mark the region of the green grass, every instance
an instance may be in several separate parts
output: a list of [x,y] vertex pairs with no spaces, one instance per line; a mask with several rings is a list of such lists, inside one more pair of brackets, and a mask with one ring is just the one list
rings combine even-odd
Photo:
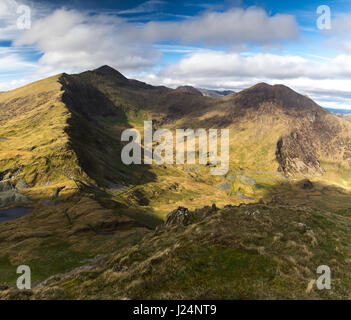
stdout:
[[173,280],[163,284],[168,287],[170,291],[182,291],[188,298],[196,295],[198,299],[206,299],[207,295],[215,293],[217,299],[254,299],[256,297],[256,286],[264,286],[273,281],[276,274],[277,264],[272,259],[256,254],[239,251],[238,249],[219,246],[215,246],[205,248],[201,247],[197,248],[191,248],[191,250],[178,258],[177,265],[184,266],[183,270],[176,273]]

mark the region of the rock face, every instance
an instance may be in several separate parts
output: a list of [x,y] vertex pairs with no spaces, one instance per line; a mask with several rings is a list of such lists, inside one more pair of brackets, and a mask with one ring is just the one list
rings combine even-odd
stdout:
[[2,180],[4,181],[0,181],[0,192],[5,192],[13,189],[13,187],[10,181],[11,180]]
[[168,227],[176,226],[181,224],[186,225],[193,222],[199,220],[197,219],[202,219],[210,214],[219,210],[216,205],[217,204],[212,204],[212,206],[206,206],[200,209],[196,209],[195,211],[189,211],[187,208],[183,207],[178,207],[178,209],[174,210],[167,215],[166,220],[163,226],[167,228]]
[[225,191],[231,190],[230,189],[231,186],[229,181],[226,181],[221,183],[215,186],[219,189]]
[[247,177],[239,175],[237,176],[240,181],[244,184],[252,186],[256,185],[256,180],[252,178]]
[[0,207],[4,207],[12,205],[14,203],[25,203],[29,201],[29,198],[19,193],[17,190],[28,188],[28,186],[24,180],[22,179],[19,180],[16,185],[16,190],[13,185],[10,178],[13,174],[12,170],[11,171],[5,172],[0,173],[0,177],[4,177],[7,179],[0,180]]
[[176,225],[183,223],[186,218],[187,218],[189,214],[189,210],[187,208],[181,207],[177,207],[179,208],[169,213],[166,218],[165,226],[169,226]]
[[20,179],[16,184],[16,186],[15,186],[17,190],[21,190],[29,188],[29,186],[24,179]]
[[14,203],[25,203],[29,201],[29,198],[19,193],[14,190],[9,190],[11,191],[1,192],[0,195],[0,207],[4,207],[9,206]]
[[298,173],[315,175],[322,174],[324,170],[320,167],[320,163],[317,157],[317,152],[315,148],[311,142],[311,138],[299,132],[293,131],[290,135],[283,137],[278,141],[277,145],[276,154],[276,158],[279,164],[278,170],[283,173],[288,175],[291,174],[296,174]]

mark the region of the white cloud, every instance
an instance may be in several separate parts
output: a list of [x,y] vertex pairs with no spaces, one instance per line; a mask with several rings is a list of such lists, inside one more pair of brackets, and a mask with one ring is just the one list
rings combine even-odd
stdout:
[[195,52],[180,60],[177,64],[171,65],[160,73],[160,76],[166,76],[170,75],[181,78],[200,78],[219,77],[225,79],[241,79],[245,78],[256,79],[275,79],[284,80],[297,78],[324,79],[343,79],[348,79],[351,75],[351,56],[347,55],[340,55],[332,59],[322,61],[307,59],[300,56],[292,55],[278,55],[267,53],[260,53],[248,56],[243,56],[237,53],[218,51],[209,51],[205,52]]
[[233,53],[218,51],[208,51],[206,52],[193,52],[176,64],[170,65],[157,73],[144,76],[142,81],[174,87],[185,84],[200,87],[219,89],[229,89],[240,90],[260,82],[266,82],[272,84],[282,83],[291,87],[304,94],[308,94],[321,104],[329,106],[346,107],[351,108],[349,89],[349,79],[351,75],[351,55],[340,55],[332,59],[318,61],[291,55],[260,54],[245,56]]
[[298,25],[293,15],[278,14],[270,17],[263,9],[255,7],[251,7],[245,10],[240,8],[234,8],[224,12],[207,12],[202,15],[180,22],[149,22],[145,27],[143,31],[144,37],[153,41],[157,41],[165,39],[188,43],[203,43],[209,45],[231,45],[251,43],[264,45],[278,43],[282,41],[296,39],[298,35]]
[[16,45],[35,45],[43,52],[43,56],[39,59],[39,64],[54,69],[63,69],[67,71],[88,69],[100,66],[104,64],[108,64],[122,71],[127,72],[131,70],[146,69],[152,66],[158,61],[160,54],[158,51],[147,47],[143,41],[133,42],[126,35],[125,29],[129,27],[127,23],[122,19],[105,15],[96,15],[92,16],[75,11],[57,10],[51,15],[34,23],[31,29],[26,32],[16,41]]
[[[208,12],[201,16],[179,22],[150,22],[145,25],[135,25],[122,18],[106,15],[91,15],[71,10],[58,10],[47,17],[36,21],[30,30],[22,34],[16,42],[16,45],[36,45],[44,54],[38,62],[44,66],[67,71],[88,69],[105,64],[109,64],[123,72],[132,73],[142,69],[144,71],[153,66],[160,60],[161,52],[151,45],[166,40],[176,40],[180,43],[203,42],[211,44],[232,45],[239,43],[245,43],[268,44],[294,38],[297,34],[297,25],[295,19],[288,15],[276,15],[272,17],[268,16],[263,9],[251,8],[245,10],[237,8],[224,12]],[[150,1],[143,4],[145,6],[153,6],[162,2],[158,1]]]

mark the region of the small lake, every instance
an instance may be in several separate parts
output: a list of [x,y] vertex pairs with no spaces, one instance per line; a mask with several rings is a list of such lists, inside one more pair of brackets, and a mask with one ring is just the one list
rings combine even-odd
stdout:
[[0,223],[5,221],[19,218],[29,213],[30,213],[30,208],[20,207],[9,208],[11,209],[1,210],[0,208]]

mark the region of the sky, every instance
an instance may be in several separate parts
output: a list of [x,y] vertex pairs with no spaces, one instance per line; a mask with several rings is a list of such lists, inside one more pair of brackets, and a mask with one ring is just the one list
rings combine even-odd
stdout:
[[308,95],[323,107],[351,109],[351,0],[317,1],[280,1],[210,0],[206,1],[190,0],[175,1],[161,0],[107,0],[103,1],[85,0],[32,1],[28,0],[0,0],[0,91],[10,90],[40,79],[63,72],[74,73],[97,68],[103,65],[110,65],[125,75],[155,85],[163,85],[174,88],[180,85],[190,85],[201,88],[238,91],[260,82],[286,85],[302,94]]

